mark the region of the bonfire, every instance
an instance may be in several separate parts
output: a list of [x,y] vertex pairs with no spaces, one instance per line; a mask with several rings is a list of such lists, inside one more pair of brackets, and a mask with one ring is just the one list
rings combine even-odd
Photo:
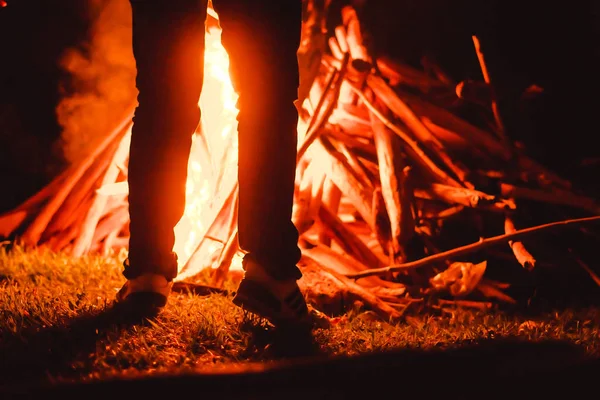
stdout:
[[[479,40],[472,38],[482,71],[483,82],[454,82],[436,65],[421,70],[382,56],[375,57],[363,40],[364,32],[355,9],[349,6],[342,8],[342,24],[325,37],[323,31],[325,12],[310,8],[299,55],[314,62],[304,63],[299,111],[297,173],[293,221],[300,232],[302,288],[311,304],[328,313],[340,312],[357,301],[386,319],[399,317],[411,306],[432,298],[439,305],[451,303],[480,308],[517,303],[506,291],[511,285],[488,278],[489,263],[497,259],[520,264],[527,272],[536,269],[538,255],[526,244],[531,235],[566,225],[579,226],[600,219],[600,203],[573,189],[572,184],[535,161],[508,139]],[[211,271],[215,288],[220,288],[230,271],[240,270],[243,254],[237,243],[237,149],[236,96],[228,75],[228,55],[221,45],[218,15],[209,7],[205,55],[206,73],[203,93],[199,101],[203,118],[194,134],[189,164],[185,213],[176,228],[175,250],[179,256],[179,283],[193,283],[200,272]],[[28,247],[45,247],[77,257],[91,253],[113,254],[128,247],[127,161],[134,102],[118,124],[86,158],[70,167],[22,205],[0,217],[0,235]],[[542,226],[522,226],[531,209],[540,205],[556,211],[552,215],[568,215],[567,220],[547,219]],[[456,101],[479,105],[478,123],[460,116]],[[600,282],[592,268],[584,266],[593,279]],[[461,232],[448,228],[459,224]],[[496,253],[483,251],[495,247]]]

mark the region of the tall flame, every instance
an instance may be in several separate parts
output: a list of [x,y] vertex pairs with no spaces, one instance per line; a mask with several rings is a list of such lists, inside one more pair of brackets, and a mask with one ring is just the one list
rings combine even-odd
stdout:
[[[224,199],[230,192],[229,188],[237,183],[237,151],[238,143],[236,118],[238,111],[236,107],[237,95],[233,88],[229,74],[229,57],[221,42],[221,28],[216,24],[209,24],[207,29],[205,40],[205,68],[203,90],[199,100],[202,116],[200,127],[194,134],[188,167],[188,175],[186,187],[186,204],[184,214],[175,229],[176,242],[173,250],[178,254],[180,270],[188,261],[197,248]],[[208,15],[218,20],[218,16],[209,2]],[[186,277],[199,271],[186,271]]]

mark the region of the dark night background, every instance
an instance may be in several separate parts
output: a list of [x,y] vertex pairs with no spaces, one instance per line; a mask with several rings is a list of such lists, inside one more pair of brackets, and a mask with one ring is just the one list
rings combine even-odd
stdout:
[[[581,182],[583,186],[597,180],[600,151],[595,143],[599,132],[597,119],[600,89],[599,64],[600,22],[598,2],[574,1],[567,2],[523,1],[368,0],[362,20],[374,36],[378,51],[414,64],[424,54],[430,55],[457,80],[468,78],[480,79],[480,72],[470,36],[475,33],[480,37],[495,85],[510,98],[514,98],[529,85],[535,84],[544,88],[544,95],[519,114],[521,130],[515,138],[525,143],[531,154],[547,165]],[[66,165],[57,140],[60,136],[60,128],[56,120],[55,107],[59,99],[59,81],[65,76],[56,62],[66,48],[76,46],[88,38],[89,14],[84,0],[7,0],[8,6],[0,9],[0,191],[0,213],[17,205],[44,185]],[[578,166],[587,158],[586,167]]]

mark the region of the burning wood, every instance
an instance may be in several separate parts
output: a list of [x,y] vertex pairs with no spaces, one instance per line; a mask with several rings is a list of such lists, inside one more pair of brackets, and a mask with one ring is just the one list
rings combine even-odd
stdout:
[[[449,292],[449,296],[464,297],[476,291],[491,301],[515,302],[503,292],[507,285],[485,280],[486,260],[473,264],[460,258],[496,244],[508,243],[517,262],[530,271],[537,262],[518,239],[561,225],[590,223],[600,216],[517,230],[512,220],[522,212],[521,199],[552,207],[567,206],[583,213],[600,214],[600,203],[572,190],[569,182],[536,163],[507,142],[491,90],[484,102],[498,125],[496,134],[469,122],[438,103],[439,95],[456,96],[456,86],[436,67],[432,75],[385,58],[374,58],[363,44],[360,23],[352,7],[343,8],[343,25],[336,28],[330,38],[315,42],[330,49],[309,50],[305,41],[303,50],[323,55],[300,109],[296,191],[293,220],[299,230],[303,258],[300,266],[305,273],[301,283],[310,301],[326,311],[341,311],[342,305],[360,301],[385,318],[399,318],[404,310],[425,295]],[[68,251],[76,257],[91,252],[106,252],[126,246],[128,238],[126,160],[132,113],[131,109],[88,158],[73,166],[18,208],[0,217],[0,236],[15,238],[26,246],[48,246],[57,251]],[[204,268],[214,268],[215,284],[221,286],[230,268],[239,268],[240,252],[237,246],[237,184],[232,171],[237,159],[236,149],[234,97],[228,82],[214,80],[209,74],[205,80],[205,93],[213,84],[224,109],[212,112],[226,125],[205,122],[196,134],[190,164],[186,215],[176,230],[177,250],[181,260],[179,280],[190,279]],[[445,251],[444,221],[464,218],[465,231],[480,231],[468,216],[474,214],[485,224],[496,223],[503,216],[505,234]],[[210,54],[223,52],[216,32],[207,48],[207,72],[211,67]],[[478,40],[474,39],[486,82],[469,85],[492,89]],[[458,303],[487,308],[492,303],[461,299]],[[226,62],[216,67],[228,68]]]

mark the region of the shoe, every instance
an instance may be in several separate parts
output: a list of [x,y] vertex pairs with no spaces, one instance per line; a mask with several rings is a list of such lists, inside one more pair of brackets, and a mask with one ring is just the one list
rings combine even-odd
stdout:
[[127,280],[116,296],[117,303],[130,305],[141,312],[149,311],[147,312],[156,311],[165,306],[173,284],[173,281],[169,282],[164,276],[158,274],[148,273],[133,279]]
[[245,261],[245,274],[233,299],[233,303],[245,310],[264,318],[276,326],[307,325],[311,324],[308,308],[305,300],[297,284],[296,280],[278,281],[268,275],[261,266],[252,261]]

